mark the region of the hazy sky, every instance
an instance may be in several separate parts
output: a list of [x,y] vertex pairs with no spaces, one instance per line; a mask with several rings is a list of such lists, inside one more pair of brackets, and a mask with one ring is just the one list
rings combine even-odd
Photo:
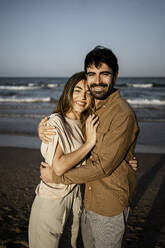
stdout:
[[119,60],[120,72],[120,76],[165,76],[165,0],[64,0],[0,0],[0,77],[5,76],[69,76],[78,71],[83,70],[83,63],[85,55],[93,48],[97,45],[103,45],[113,49]]

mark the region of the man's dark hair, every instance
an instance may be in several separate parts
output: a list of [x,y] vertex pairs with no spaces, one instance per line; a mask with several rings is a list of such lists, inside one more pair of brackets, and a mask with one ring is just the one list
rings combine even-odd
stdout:
[[117,73],[119,69],[117,57],[115,55],[111,50],[102,46],[96,46],[95,48],[86,55],[84,67],[85,71],[86,74],[87,72],[87,68],[93,64],[98,68],[99,67],[101,63],[105,63],[112,69],[114,74],[116,74]]

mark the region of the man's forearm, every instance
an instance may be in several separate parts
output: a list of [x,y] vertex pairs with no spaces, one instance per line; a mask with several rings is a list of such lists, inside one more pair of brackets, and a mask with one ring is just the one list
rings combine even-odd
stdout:
[[53,171],[53,180],[55,183],[72,184],[83,184],[90,181],[93,181],[99,178],[105,177],[106,175],[99,163],[93,163],[91,162],[76,168],[71,169],[65,173],[64,174],[63,176],[57,176]]
[[60,176],[62,175],[70,169],[74,167],[77,164],[81,162],[88,153],[89,153],[93,146],[93,144],[89,142],[85,142],[81,147],[74,151],[66,154],[64,154],[61,148],[57,147],[56,152],[54,156],[52,165],[55,172],[58,176]]

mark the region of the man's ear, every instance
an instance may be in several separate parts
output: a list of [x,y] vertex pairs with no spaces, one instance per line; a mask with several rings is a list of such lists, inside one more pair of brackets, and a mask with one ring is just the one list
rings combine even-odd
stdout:
[[112,89],[114,87],[116,82],[118,78],[119,73],[118,72],[114,74],[112,84]]
[[116,72],[115,76],[114,74],[114,84],[117,80],[119,75],[119,72]]

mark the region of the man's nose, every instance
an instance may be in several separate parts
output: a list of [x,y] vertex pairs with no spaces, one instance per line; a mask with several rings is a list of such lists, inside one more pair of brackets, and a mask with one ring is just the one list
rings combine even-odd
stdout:
[[101,83],[100,82],[100,75],[96,75],[95,82],[97,84]]

